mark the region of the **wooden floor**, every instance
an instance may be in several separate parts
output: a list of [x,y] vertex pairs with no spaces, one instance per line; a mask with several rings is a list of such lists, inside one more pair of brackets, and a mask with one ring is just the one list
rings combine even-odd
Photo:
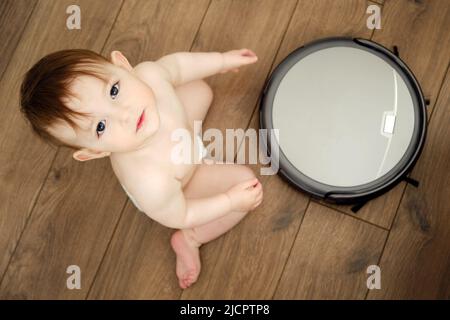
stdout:
[[[81,30],[66,30],[66,9],[73,1],[0,0],[0,7],[0,168],[0,298],[7,299],[339,299],[450,299],[450,88],[450,2],[446,0],[378,0],[374,2],[362,0],[156,0],[128,1],[116,0],[76,1],[81,9]],[[183,291],[178,286],[175,273],[175,257],[169,245],[172,230],[153,222],[131,204],[114,175],[108,159],[80,163],[73,160],[69,148],[54,150],[34,137],[19,112],[18,95],[21,77],[32,64],[45,54],[65,48],[86,48],[108,55],[111,50],[121,50],[133,64],[178,51],[225,51],[246,47],[256,51],[259,62],[238,72],[214,76],[207,79],[216,95],[203,128],[258,128],[258,98],[265,81],[275,66],[294,49],[316,38],[342,35],[372,39],[389,48],[398,46],[401,57],[414,72],[429,100],[429,128],[425,149],[410,176],[420,181],[419,188],[402,183],[386,194],[370,202],[355,215],[346,207],[320,203],[295,190],[276,176],[261,176],[266,196],[262,205],[228,233],[202,248],[202,272],[195,286]],[[373,31],[366,28],[367,8],[371,4],[378,4],[382,11],[381,29]],[[366,267],[373,264],[381,267],[381,290],[368,290]],[[77,264],[81,269],[81,290],[68,290],[66,267]]]

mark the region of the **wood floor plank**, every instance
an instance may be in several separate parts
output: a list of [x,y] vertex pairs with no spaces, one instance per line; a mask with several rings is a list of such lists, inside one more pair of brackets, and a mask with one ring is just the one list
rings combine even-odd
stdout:
[[96,278],[91,291],[87,299],[178,299],[181,293],[175,271],[175,256],[170,247],[170,238],[173,232],[172,230],[152,221],[143,213],[137,211],[133,204],[129,201],[114,237]]
[[[417,1],[399,0],[397,1],[387,1],[382,9],[381,20],[382,27],[374,33],[373,40],[390,49],[395,45],[398,46],[401,58],[409,67],[413,71],[421,86],[425,96],[429,98],[431,103],[428,109],[428,115],[430,115],[436,101],[438,92],[444,78],[446,68],[450,59],[450,11],[450,7],[447,1]],[[367,203],[357,214],[359,218],[389,229],[391,225],[406,185],[405,181],[401,183],[387,193]],[[351,206],[331,206],[352,215]]]
[[[80,165],[65,154],[60,153],[49,173],[55,154],[55,150],[32,135],[31,130],[20,115],[18,104],[18,93],[22,75],[39,59],[46,54],[61,49],[80,47],[101,51],[121,4],[119,0],[88,1],[78,1],[81,11],[81,30],[67,30],[66,25],[66,8],[73,3],[69,1],[40,1],[36,7],[10,63],[4,74],[4,79],[9,79],[0,89],[0,93],[3,98],[0,102],[0,150],[1,186],[0,191],[1,215],[0,250],[1,254],[0,275],[4,275],[0,288],[0,298],[78,298],[83,297],[97,267],[124,204],[125,197],[111,199],[114,189],[116,195],[120,192],[112,177],[104,175],[93,181],[92,177],[107,164],[101,161]],[[66,267],[75,264],[80,266],[83,273],[82,290],[67,290],[66,285]],[[18,241],[25,226],[22,238]]]
[[397,218],[393,226],[381,260],[381,290],[374,290],[369,292],[368,299],[450,299],[450,203],[449,199],[450,189],[450,130],[450,72],[448,72],[433,114],[424,151],[413,172],[415,178],[419,179],[420,183],[419,187],[407,186],[405,194],[402,200]]
[[284,272],[273,299],[364,299],[367,289],[367,266],[377,264],[388,232],[384,230],[340,213],[311,201],[292,250]]
[[[182,299],[262,299],[271,298],[281,274],[304,213],[309,198],[291,187],[278,176],[261,176],[259,169],[260,165],[251,166],[263,184],[265,198],[262,204],[256,211],[251,213],[221,240],[207,245],[204,255],[213,254],[217,256],[215,268],[203,270],[199,283],[183,292]],[[293,50],[307,42],[317,38],[338,35],[350,35],[370,38],[371,30],[366,29],[365,18],[366,1],[349,1],[345,2],[327,1],[299,1],[294,12],[287,30],[273,64],[266,70],[266,78],[272,66],[277,64]],[[254,112],[249,128],[259,129],[259,112]],[[263,51],[267,55],[277,52],[268,48]],[[259,93],[263,87],[259,86]],[[222,111],[218,108],[217,113]],[[252,106],[256,106],[255,101]]]
[[0,2],[0,42],[2,45],[0,48],[0,80],[4,72],[17,45],[30,15],[36,3],[36,0],[28,1],[30,0],[5,0]]
[[[175,273],[175,256],[170,246],[170,237],[174,230],[162,226],[153,221],[129,203],[123,215],[88,297],[90,299],[177,299],[181,293]],[[166,54],[179,51],[189,51],[209,4],[207,0],[188,1],[166,0],[158,1],[127,1],[122,8],[105,49],[105,53],[114,50],[121,50],[133,65],[146,60],[153,61]]]
[[322,200],[316,202],[320,203],[345,213],[356,217],[374,224],[386,229],[390,229],[395,214],[406,186],[406,183],[402,181],[392,189],[380,196],[367,202],[357,213],[352,213],[351,208],[355,205],[338,205],[330,203],[326,203]]
[[433,109],[439,89],[445,76],[446,68],[450,60],[450,21],[450,4],[446,1],[429,1],[391,0],[384,3],[382,14],[382,28],[375,31],[373,40],[388,48],[392,48],[395,44],[398,48],[401,59],[408,65],[421,85],[424,95],[430,99],[429,112]]

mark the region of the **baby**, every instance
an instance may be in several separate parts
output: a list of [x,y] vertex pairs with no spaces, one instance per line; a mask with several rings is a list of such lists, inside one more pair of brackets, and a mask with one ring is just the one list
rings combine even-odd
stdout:
[[257,56],[249,49],[234,50],[223,53],[215,52],[180,52],[167,55],[156,61],[146,61],[132,67],[124,55],[118,51],[112,51],[110,60],[92,51],[80,49],[60,51],[47,55],[35,64],[25,75],[21,88],[21,110],[37,135],[57,146],[65,146],[76,149],[72,157],[80,162],[109,156],[112,168],[123,188],[138,209],[166,227],[178,229],[171,237],[171,245],[176,255],[176,271],[180,287],[184,289],[196,282],[200,272],[199,247],[225,233],[262,202],[263,196],[262,186],[248,166],[216,161],[208,157],[202,143],[200,148],[191,147],[191,161],[181,163],[173,160],[173,149],[177,143],[171,138],[174,130],[184,129],[191,134],[191,146],[197,146],[200,139],[194,131],[194,121],[204,121],[213,97],[212,90],[202,79],[215,74],[231,71],[237,72],[239,67],[257,62]]

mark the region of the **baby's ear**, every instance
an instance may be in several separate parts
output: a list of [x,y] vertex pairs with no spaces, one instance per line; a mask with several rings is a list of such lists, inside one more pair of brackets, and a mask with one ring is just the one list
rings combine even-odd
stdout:
[[81,149],[73,153],[73,157],[75,160],[82,161],[86,161],[99,158],[110,156],[111,152],[93,151],[86,149]]
[[132,67],[125,56],[119,51],[112,51],[111,54],[111,62],[115,65],[119,67],[121,67],[129,71],[130,71],[133,69]]

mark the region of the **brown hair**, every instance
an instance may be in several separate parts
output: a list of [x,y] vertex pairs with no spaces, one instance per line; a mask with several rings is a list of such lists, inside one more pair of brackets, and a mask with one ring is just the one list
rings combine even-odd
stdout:
[[63,101],[68,98],[76,96],[69,89],[72,82],[75,78],[82,75],[93,76],[106,82],[106,77],[101,67],[110,62],[106,58],[92,51],[83,49],[69,49],[55,52],[45,56],[36,63],[24,76],[20,91],[20,99],[21,111],[30,124],[35,134],[45,142],[50,142],[54,147],[63,146],[67,146],[73,148],[80,148],[80,146],[72,145],[64,142],[50,134],[48,128],[61,120],[66,122],[74,129],[80,127],[73,121],[73,117],[83,117],[88,114],[73,110],[67,107]]

